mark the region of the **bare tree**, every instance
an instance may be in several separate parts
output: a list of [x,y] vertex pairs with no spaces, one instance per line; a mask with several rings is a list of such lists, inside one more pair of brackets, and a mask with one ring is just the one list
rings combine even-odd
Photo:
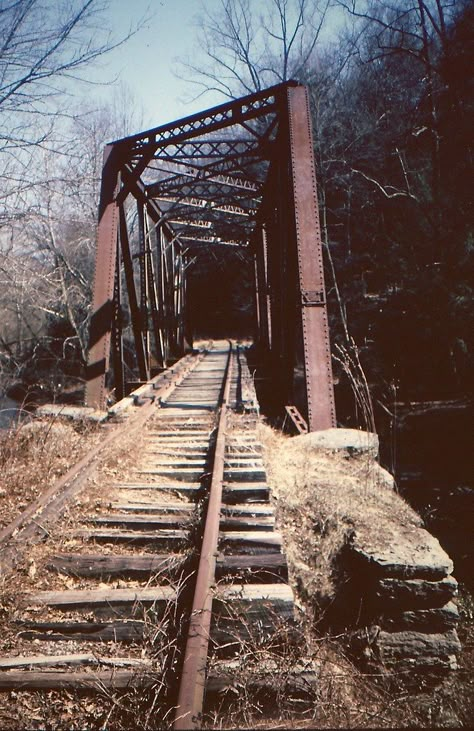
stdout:
[[331,0],[263,0],[257,4],[247,0],[219,0],[217,10],[204,7],[198,19],[198,46],[200,50],[197,60],[186,59],[181,62],[180,75],[195,84],[200,90],[200,95],[210,90],[217,91],[230,98],[246,93],[250,93],[291,78],[304,79],[317,46]]
[[[35,132],[37,115],[49,115],[52,111],[49,103],[65,91],[71,79],[77,80],[86,66],[123,43],[139,28],[140,23],[123,38],[114,39],[109,31],[105,31],[108,0],[6,0],[0,4],[0,133],[9,148],[41,141],[42,135]],[[18,122],[19,113],[26,115]]]
[[73,118],[63,131],[64,139],[55,141],[55,149],[35,148],[36,184],[27,192],[28,206],[21,218],[14,219],[0,231],[0,370],[17,378],[24,377],[27,370],[39,377],[37,362],[46,359],[59,373],[66,362],[77,371],[86,358],[89,313],[93,275],[97,208],[104,144],[109,140],[129,134],[141,126],[140,110],[130,92],[120,87],[114,99],[109,106],[94,109],[83,102],[70,110]]
[[86,70],[100,58],[123,43],[141,28],[143,18],[122,37],[115,39],[108,29],[107,14],[110,0],[5,0],[0,3],[0,225],[17,220],[25,215],[30,208],[30,192],[37,182],[36,172],[35,148],[54,149],[57,145],[58,121],[70,118],[71,94],[77,81],[82,80]]
[[[445,54],[448,41],[448,29],[460,7],[466,3],[462,0],[400,0],[396,2],[385,0],[338,0],[340,6],[363,27],[364,43],[359,45],[360,59],[362,63],[375,65],[380,62],[385,74],[391,66],[399,69],[404,68],[408,79],[409,72],[417,74],[417,98],[413,105],[413,119],[420,120],[420,110],[424,111],[422,124],[418,124],[412,131],[421,141],[427,138],[430,151],[431,164],[430,201],[433,236],[439,243],[433,248],[434,262],[440,257],[441,220],[440,216],[441,176],[439,113],[439,104],[445,85],[439,74],[440,64]],[[401,151],[397,148],[394,152],[398,159],[404,176],[405,190],[388,189],[362,171],[355,169],[353,173],[364,176],[387,197],[403,195],[415,198],[410,189],[409,168]]]

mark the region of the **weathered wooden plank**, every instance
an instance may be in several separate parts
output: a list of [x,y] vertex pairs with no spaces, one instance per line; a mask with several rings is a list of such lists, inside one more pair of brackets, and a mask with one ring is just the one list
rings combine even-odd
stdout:
[[127,667],[149,668],[152,663],[150,659],[141,658],[107,657],[103,657],[91,653],[87,654],[42,655],[28,656],[19,656],[4,658],[0,658],[0,671],[5,670],[32,667],[52,667],[62,665],[72,666],[89,665],[103,665],[117,667]]
[[74,531],[72,536],[86,540],[101,543],[151,544],[164,545],[170,542],[175,543],[185,541],[188,537],[188,532],[183,530],[178,530],[164,529],[151,532],[142,531],[142,532],[135,531],[90,529]]
[[266,606],[270,605],[281,608],[281,617],[286,616],[289,611],[291,616],[293,612],[294,598],[293,591],[289,585],[284,583],[264,584],[240,584],[235,583],[227,585],[220,585],[216,592],[216,601],[227,604],[232,603],[232,606],[236,606],[251,605],[256,606],[262,604]]
[[[9,691],[60,690],[64,689],[88,693],[103,692],[103,688],[125,691],[126,689],[151,687],[157,683],[156,673],[146,672],[141,673],[134,669],[118,669],[116,670],[78,671],[72,672],[10,671],[0,673],[0,690]],[[287,697],[308,697],[308,692],[315,689],[320,679],[319,674],[314,671],[299,670],[293,673],[286,673],[281,683],[275,683],[276,672],[262,673],[246,678],[246,689],[253,693],[264,693],[267,700],[283,691]],[[221,705],[223,693],[230,691],[232,698],[239,689],[238,677],[231,667],[228,672],[211,673],[206,686],[206,698],[208,703],[214,699]]]
[[[284,693],[286,698],[295,697],[302,697],[309,699],[314,698],[314,693],[321,681],[320,672],[301,668],[283,674],[276,669],[272,671],[262,671],[253,675],[249,674],[245,679],[246,692],[257,693],[262,693],[265,700],[271,702],[277,694]],[[211,672],[206,685],[206,699],[207,703],[215,701],[221,706],[223,697],[228,692],[233,699],[240,691],[239,676],[231,664],[228,668],[223,668],[218,672]]]
[[195,510],[196,506],[192,503],[179,502],[171,503],[129,502],[116,502],[111,504],[111,508],[115,510],[133,513],[139,513],[143,512],[152,514],[165,513],[173,513],[186,515]]
[[237,454],[227,455],[225,459],[225,464],[234,467],[241,467],[246,468],[251,467],[263,469],[263,464],[262,460],[261,455],[253,455],[245,453],[241,453]]
[[224,474],[224,480],[232,482],[261,482],[266,480],[266,473],[264,467],[226,467]]
[[133,483],[119,483],[113,486],[118,489],[133,490],[147,490],[159,492],[161,491],[166,492],[174,492],[186,494],[195,495],[196,491],[201,490],[201,486],[200,483],[180,484],[172,484],[164,485],[147,482],[137,482]]
[[291,589],[286,583],[240,584],[219,585],[213,604],[213,624],[211,630],[211,634],[218,656],[227,656],[240,653],[241,648],[241,641],[253,638],[259,640],[269,638],[281,625],[282,621],[292,620],[294,613],[294,597]]
[[178,515],[172,516],[144,515],[131,515],[116,513],[111,514],[88,516],[83,522],[99,526],[111,526],[123,527],[129,530],[151,530],[179,528],[185,526],[189,521],[191,516],[182,516]]
[[211,427],[204,430],[193,430],[183,425],[176,429],[171,428],[166,430],[152,431],[144,435],[145,443],[154,445],[159,444],[167,445],[174,441],[179,444],[192,444],[194,447],[198,442],[204,447],[209,445],[209,440],[212,429]]
[[276,532],[252,531],[220,531],[220,543],[231,545],[244,553],[247,549],[264,548],[270,549],[273,551],[281,551],[282,545],[282,535]]
[[39,622],[19,620],[13,623],[19,627],[18,636],[22,639],[48,641],[57,641],[74,639],[75,641],[90,642],[100,641],[104,642],[139,643],[147,632],[148,623],[141,620],[131,620],[104,622]]
[[185,469],[203,469],[208,463],[208,459],[177,456],[173,456],[169,458],[164,457],[159,459],[155,458],[149,460],[153,466],[153,469]]
[[46,567],[59,573],[75,576],[100,578],[105,577],[109,578],[123,576],[138,578],[147,577],[158,574],[167,576],[174,575],[182,569],[184,556],[177,554],[149,554],[136,556],[122,555],[80,554],[64,554],[51,557]]
[[280,553],[272,553],[274,554],[254,555],[236,555],[228,556],[222,553],[218,557],[216,567],[216,575],[217,579],[230,578],[237,576],[242,576],[246,582],[275,583],[279,578],[284,581],[288,581],[288,568],[286,559],[284,555]]
[[253,484],[226,484],[223,486],[224,502],[230,504],[235,504],[249,502],[261,502],[269,499],[270,492],[267,484],[265,483],[251,485]]
[[75,608],[114,607],[118,605],[130,605],[139,604],[148,606],[163,603],[175,602],[177,597],[175,589],[170,586],[160,586],[149,588],[105,589],[86,589],[55,591],[43,591],[24,597],[23,603],[28,606],[33,605],[42,605],[60,608]]
[[250,456],[254,458],[262,458],[263,449],[260,443],[254,442],[245,442],[241,443],[226,443],[226,455],[231,456]]
[[192,445],[187,445],[165,446],[163,445],[152,449],[148,448],[146,451],[146,456],[148,457],[156,455],[162,458],[191,461],[198,460],[205,461],[209,451],[209,447],[198,449]]
[[0,690],[5,691],[14,690],[18,691],[51,690],[58,690],[65,689],[77,691],[102,692],[104,687],[117,690],[125,690],[129,688],[150,686],[156,683],[156,675],[149,673],[141,673],[136,669],[115,669],[107,670],[60,672],[56,671],[6,671],[0,673]]
[[236,504],[230,505],[223,505],[221,510],[222,514],[232,516],[243,516],[247,515],[255,517],[258,516],[274,516],[274,508],[268,502],[263,504],[244,504],[240,505]]
[[275,518],[272,516],[263,516],[253,517],[249,515],[243,516],[228,516],[222,518],[220,522],[220,529],[223,531],[273,531],[275,524]]
[[160,477],[167,477],[178,481],[185,480],[198,483],[200,479],[204,476],[205,470],[204,468],[178,468],[174,469],[168,468],[158,468],[140,469],[136,470],[136,474]]

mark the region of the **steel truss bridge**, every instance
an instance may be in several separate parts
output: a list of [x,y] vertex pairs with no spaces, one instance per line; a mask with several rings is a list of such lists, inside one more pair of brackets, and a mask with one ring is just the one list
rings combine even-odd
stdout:
[[[118,401],[138,382],[144,382],[184,354],[191,344],[187,315],[186,268],[203,247],[238,247],[252,256],[255,264],[256,338],[268,368],[274,394],[282,406],[289,406],[296,419],[311,431],[335,426],[335,409],[311,125],[307,88],[290,81],[171,123],[112,142],[105,147],[100,201],[93,308],[87,373],[86,404],[104,409],[111,387]],[[123,345],[125,325],[133,331],[134,363],[125,362]]]

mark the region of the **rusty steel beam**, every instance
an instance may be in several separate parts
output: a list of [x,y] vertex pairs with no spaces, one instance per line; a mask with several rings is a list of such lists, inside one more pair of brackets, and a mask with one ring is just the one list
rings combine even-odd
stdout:
[[192,167],[188,170],[183,170],[181,164],[176,163],[174,172],[169,165],[168,168],[152,168],[164,173],[169,177],[163,178],[157,182],[147,186],[147,189],[152,196],[155,191],[171,191],[176,190],[181,191],[189,186],[191,188],[196,185],[211,185],[227,187],[233,191],[237,190],[249,193],[259,193],[259,187],[253,183],[245,179],[222,174],[215,174],[208,172],[206,166],[200,167]]
[[139,263],[140,301],[140,320],[142,337],[145,348],[146,381],[150,379],[150,361],[151,357],[150,344],[149,317],[148,309],[149,299],[149,269],[147,265],[147,245],[145,229],[145,218],[146,212],[143,204],[138,201],[137,206],[138,234],[139,242],[139,255],[138,259]]
[[147,380],[147,376],[145,348],[141,327],[140,309],[139,308],[134,278],[132,258],[131,255],[125,212],[122,204],[120,207],[120,237],[123,263],[129,301],[132,328],[134,337],[135,351],[140,380],[143,381]]
[[166,211],[166,213],[172,213],[176,216],[176,210],[182,209],[188,213],[187,207],[198,209],[198,215],[201,210],[205,208],[207,212],[221,212],[233,216],[250,217],[256,215],[256,209],[246,209],[236,205],[224,204],[215,200],[203,198],[182,196],[178,198],[174,196],[164,194],[155,196],[155,200],[166,202],[172,204]]
[[96,408],[105,408],[106,400],[106,376],[109,369],[113,314],[113,302],[117,246],[118,224],[118,211],[115,199],[120,185],[119,169],[120,165],[120,158],[118,150],[109,144],[104,151],[103,166],[95,267],[94,294],[89,335],[89,346],[86,379],[85,403]]
[[297,82],[290,81],[270,87],[261,91],[184,118],[128,137],[117,140],[112,143],[124,146],[135,154],[153,148],[170,145],[184,140],[188,140],[203,134],[207,134],[278,111],[278,103],[280,95],[284,94],[288,85],[296,85]]
[[[256,261],[256,297],[258,301],[259,336],[269,357],[281,405],[294,404],[307,420],[310,431],[335,425],[334,400],[311,132],[306,89],[295,82],[287,82],[186,118],[117,141],[108,146],[108,162],[104,170],[97,256],[99,273],[96,277],[88,375],[87,397],[98,406],[105,404],[105,386],[113,321],[113,289],[117,230],[116,209],[131,194],[141,210],[141,318],[133,317],[133,269],[125,222],[121,218],[119,232],[139,370],[141,361],[149,362],[148,326],[136,338],[136,321],[151,316],[159,362],[174,354],[185,341],[185,266],[179,258],[188,244],[197,251],[205,245],[248,247],[252,240]],[[146,218],[153,222],[144,232]],[[160,206],[155,197],[165,202]]]
[[[198,169],[203,172],[217,176],[221,175],[226,176],[230,175],[246,179],[250,185],[252,184],[258,188],[259,194],[263,190],[264,184],[264,180],[257,177],[247,170],[239,169],[240,160],[239,156],[233,156],[224,158],[220,160],[213,160],[211,163],[201,164]],[[169,165],[192,171],[196,170],[196,165],[186,160],[170,161],[158,165],[156,161],[151,162],[149,166],[149,170],[154,171],[163,172],[163,165]]]
[[267,271],[267,254],[266,235],[263,225],[259,225],[255,234],[255,258],[256,280],[256,292],[258,327],[258,339],[268,351],[271,347],[270,316]]
[[123,355],[123,328],[122,317],[121,274],[121,268],[120,264],[121,258],[119,244],[117,241],[117,252],[116,257],[117,265],[115,271],[113,319],[112,336],[113,369],[114,373],[114,386],[115,398],[119,400],[123,399],[125,394],[124,360]]
[[322,247],[320,231],[311,122],[307,89],[301,86],[287,88],[289,131],[289,153],[294,205],[294,234],[296,242],[298,271],[299,303],[303,337],[304,362],[307,398],[307,418],[310,431],[326,429],[336,426],[335,406],[328,322],[326,303]]
[[293,424],[297,430],[299,434],[304,434],[308,433],[308,425],[306,421],[294,405],[286,405],[285,410],[290,418]]
[[155,352],[158,363],[160,367],[166,367],[166,357],[164,352],[162,326],[162,317],[160,319],[158,294],[156,284],[155,271],[151,241],[151,232],[147,215],[145,213],[145,265],[147,273],[148,291],[148,295],[151,311],[151,316],[155,346]]

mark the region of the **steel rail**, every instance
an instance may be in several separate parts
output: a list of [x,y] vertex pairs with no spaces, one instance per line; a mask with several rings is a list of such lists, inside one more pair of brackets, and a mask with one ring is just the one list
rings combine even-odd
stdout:
[[222,500],[227,412],[230,394],[232,375],[232,360],[233,350],[230,342],[223,395],[217,430],[217,435],[208,505],[191,615],[188,631],[173,727],[175,731],[200,727],[199,719],[203,706],[206,679],[207,661],[212,615],[213,591],[215,584],[215,575],[220,516]]

